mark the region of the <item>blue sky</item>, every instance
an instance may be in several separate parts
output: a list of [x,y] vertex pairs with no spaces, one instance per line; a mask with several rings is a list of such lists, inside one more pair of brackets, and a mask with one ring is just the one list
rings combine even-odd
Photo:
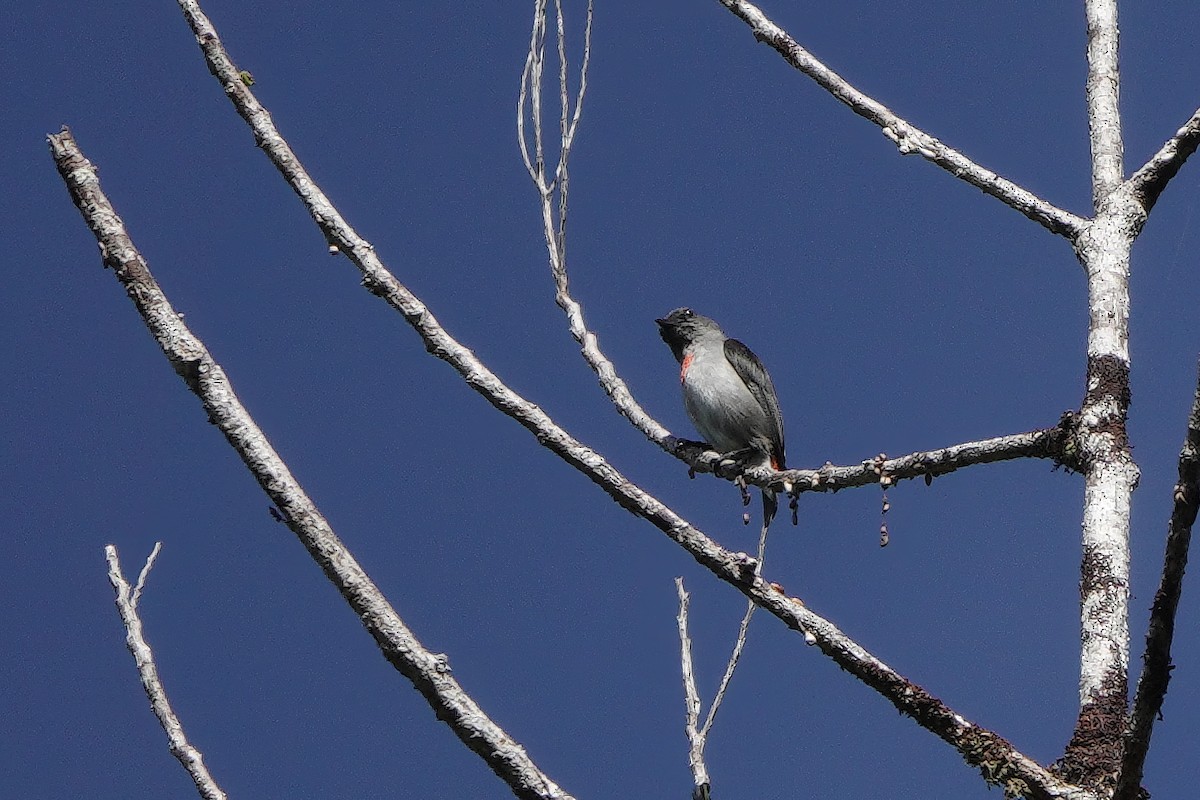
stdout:
[[[192,790],[146,706],[112,602],[101,548],[114,542],[132,573],[158,539],[165,543],[140,609],[168,691],[194,742],[231,798],[511,797],[390,666],[287,529],[158,351],[110,274],[52,167],[43,136],[68,123],[167,294],[227,370],[239,395],[336,529],[428,648],[447,654],[459,680],[557,782],[578,797],[685,797],[689,791],[672,578],[688,581],[700,694],[711,699],[744,603],[648,524],[633,518],[464,385],[326,246],[211,78],[173,2],[33,8],[12,17],[0,94],[0,174],[10,250],[0,356],[6,380],[0,518],[11,558],[0,625],[0,791],[10,797],[187,797]],[[598,2],[589,93],[574,157],[569,252],[573,288],[603,346],[641,403],[679,436],[692,436],[654,318],[684,303],[718,319],[772,369],[785,417],[791,465],[846,464],[1050,425],[1081,400],[1086,314],[1084,278],[1066,242],[926,162],[909,157],[779,59],[715,1]],[[250,3],[221,0],[204,7],[291,145],[342,212],[443,324],[513,387],[712,537],[732,548],[752,549],[736,491],[665,456],[617,415],[583,362],[554,303],[535,199],[516,148],[515,105],[532,4]],[[1056,758],[1070,735],[1077,707],[1080,478],[1031,461],[987,466],[890,490],[890,547],[878,548],[879,490],[802,497],[799,528],[776,523],[767,573],[894,668],[1042,763]],[[833,69],[919,127],[1064,208],[1090,212],[1082,3],[843,2],[818,9],[775,0],[763,9]],[[958,755],[762,614],[707,749],[718,797],[985,797],[988,789]],[[1133,660],[1137,667],[1199,351],[1195,165],[1187,165],[1160,200],[1133,254],[1131,433],[1143,479],[1134,499]],[[1139,166],[1198,106],[1200,7],[1182,0],[1124,8],[1122,62],[1127,168]],[[1144,781],[1157,799],[1194,793],[1200,695],[1197,591],[1185,584],[1172,683]]]

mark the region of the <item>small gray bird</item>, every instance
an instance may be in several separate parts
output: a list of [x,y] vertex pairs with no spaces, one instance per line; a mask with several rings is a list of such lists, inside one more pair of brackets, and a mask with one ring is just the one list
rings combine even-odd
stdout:
[[[657,322],[662,337],[681,366],[680,377],[686,411],[697,430],[710,446],[727,458],[748,466],[769,466],[777,470],[786,470],[783,422],[775,389],[767,371],[756,355],[740,341],[727,337],[716,322],[687,308],[678,308]],[[764,531],[777,511],[776,491],[762,489]]]

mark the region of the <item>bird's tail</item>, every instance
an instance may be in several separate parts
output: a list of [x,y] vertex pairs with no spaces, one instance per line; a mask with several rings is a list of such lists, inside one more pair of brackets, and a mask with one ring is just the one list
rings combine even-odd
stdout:
[[776,515],[778,506],[777,499],[777,494],[775,490],[763,488],[762,491],[763,515],[763,528],[764,534]]
[[755,574],[761,576],[768,531],[770,525],[777,511],[777,502],[776,491],[769,489],[762,489],[763,515],[763,520],[758,547],[758,559],[755,566]]

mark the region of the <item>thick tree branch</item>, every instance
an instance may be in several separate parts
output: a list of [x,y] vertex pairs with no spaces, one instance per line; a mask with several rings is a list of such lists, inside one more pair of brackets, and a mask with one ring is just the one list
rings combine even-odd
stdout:
[[1198,383],[1178,464],[1178,480],[1173,493],[1173,508],[1168,528],[1162,575],[1152,605],[1143,658],[1143,670],[1138,683],[1129,729],[1125,738],[1125,754],[1114,800],[1136,800],[1139,795],[1143,766],[1149,747],[1154,724],[1160,713],[1172,671],[1171,652],[1177,612],[1193,526],[1200,508],[1200,378]]
[[155,545],[142,570],[136,587],[132,589],[123,575],[115,546],[110,544],[104,548],[109,568],[108,576],[116,594],[115,602],[127,632],[126,643],[133,657],[144,689],[153,710],[168,738],[170,751],[186,770],[196,786],[202,800],[226,800],[226,795],[217,784],[205,765],[201,752],[188,741],[181,723],[172,708],[158,674],[152,651],[144,637],[142,624],[136,608],[146,578],[161,547],[160,542]]
[[809,77],[856,113],[880,127],[885,136],[894,142],[902,154],[916,153],[947,171],[994,197],[1051,231],[1073,241],[1085,224],[1085,220],[1053,205],[1014,183],[975,163],[964,155],[908,123],[883,105],[859,91],[813,56],[766,16],[758,7],[746,0],[719,0],[725,7],[751,27],[756,39],[771,46],[791,65]]
[[1117,5],[1116,0],[1085,0],[1088,72],[1086,82],[1086,92],[1092,155],[1093,206],[1096,212],[1100,212],[1102,201],[1123,181],[1123,144],[1119,105],[1119,83]]
[[99,242],[104,264],[114,272],[177,373],[203,403],[211,422],[220,429],[289,525],[367,628],[390,663],[411,681],[441,719],[508,784],[516,796],[530,800],[570,800],[570,796],[538,769],[520,745],[487,716],[452,676],[446,657],[424,648],[340,540],[237,398],[225,373],[171,305],[129,237],[120,218],[102,192],[94,166],[81,153],[68,130],[49,138],[56,165],[76,204]]
[[1091,139],[1093,198],[1097,216],[1076,239],[1076,253],[1087,274],[1089,318],[1086,386],[1080,412],[1077,439],[1086,480],[1082,521],[1080,711],[1073,735],[1056,769],[1071,782],[1105,793],[1112,792],[1121,765],[1128,699],[1129,628],[1128,623],[1131,495],[1140,477],[1130,449],[1126,425],[1130,402],[1129,319],[1129,251],[1145,220],[1145,209],[1122,182],[1122,139],[1118,103],[1117,25],[1116,0],[1087,0],[1085,4],[1088,39],[1087,98]]
[[1177,133],[1163,145],[1157,153],[1131,176],[1127,182],[1131,191],[1138,197],[1146,213],[1152,209],[1164,189],[1200,144],[1200,110],[1199,108]]
[[653,524],[721,579],[733,585],[793,629],[812,636],[825,655],[883,695],[901,711],[958,749],[968,763],[981,769],[987,781],[1020,790],[1032,798],[1066,798],[1088,800],[1094,795],[1062,782],[993,733],[968,722],[935,697],[900,676],[856,644],[833,625],[754,575],[754,559],[744,554],[728,552],[618,472],[597,453],[571,437],[536,406],[513,392],[440,326],[424,304],[383,267],[372,245],[355,232],[312,180],[243,81],[222,46],[213,27],[193,0],[178,0],[213,73],[221,83],[227,96],[255,133],[256,141],[302,200],[332,246],[346,255],[364,275],[363,284],[401,313],[422,339],[431,353],[450,364],[468,384],[497,408],[530,430],[542,444],[589,477],[622,506]]
[[[539,771],[520,747],[491,721],[451,677],[446,657],[423,649],[343,545],[237,399],[223,371],[168,302],[101,189],[93,166],[82,156],[68,131],[49,138],[58,168],[74,200],[100,244],[104,264],[112,268],[176,371],[202,400],[211,421],[222,431],[309,551],[359,615],[388,658],[416,687],[472,750],[482,755],[520,798],[570,798]],[[508,388],[464,347],[443,330],[424,306],[379,265],[372,247],[352,250],[352,259],[368,255],[383,273],[372,272],[369,284],[391,302],[404,305],[408,318],[431,352],[451,364],[472,388],[535,434],[541,443],[585,474],[624,507],[655,525],[708,569],[814,643],[837,664],[880,693],[899,710],[956,748],[988,781],[1035,798],[1093,799],[1093,795],[1062,782],[993,733],[970,723],[928,692],[894,672],[830,623],[758,576],[756,559],[743,553],[730,553],[622,475],[595,452],[570,436],[540,409]],[[337,231],[337,240],[363,242],[347,227]]]

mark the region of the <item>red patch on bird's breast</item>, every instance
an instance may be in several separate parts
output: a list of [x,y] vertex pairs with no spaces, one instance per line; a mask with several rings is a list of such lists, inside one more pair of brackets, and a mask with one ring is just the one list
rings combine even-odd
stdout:
[[694,354],[685,355],[681,363],[680,382],[683,383],[686,379],[687,373],[694,359]]

